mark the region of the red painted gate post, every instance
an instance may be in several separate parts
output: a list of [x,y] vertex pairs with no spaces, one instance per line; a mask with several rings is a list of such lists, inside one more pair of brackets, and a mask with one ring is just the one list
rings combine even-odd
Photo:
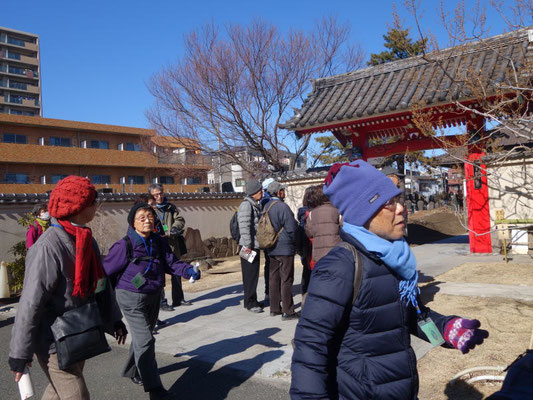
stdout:
[[480,164],[480,159],[486,153],[473,153],[468,156],[469,163],[465,163],[465,174],[467,193],[466,195],[470,248],[471,253],[492,253],[492,248],[490,230],[490,222],[489,205],[488,190],[486,174],[486,165]]

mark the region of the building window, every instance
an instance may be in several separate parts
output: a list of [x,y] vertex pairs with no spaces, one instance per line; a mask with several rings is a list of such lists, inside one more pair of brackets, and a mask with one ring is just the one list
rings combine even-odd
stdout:
[[21,184],[25,184],[29,183],[29,175],[24,173],[6,173],[5,176],[5,183]]
[[14,74],[22,75],[26,75],[26,69],[22,68],[15,67],[10,65],[8,68],[8,72]]
[[11,109],[10,114],[15,115],[36,116],[35,115],[35,113],[30,111],[26,111],[20,110]]
[[235,186],[238,187],[243,187],[245,186],[245,182],[244,179],[236,179],[235,182]]
[[111,182],[110,176],[108,175],[94,175],[90,177],[92,184],[110,184]]
[[143,184],[145,183],[144,178],[144,176],[136,176],[130,175],[129,177],[128,175],[127,182],[129,184]]
[[5,143],[9,143],[26,144],[27,142],[27,137],[26,135],[16,134],[4,133],[3,136],[3,142]]
[[25,41],[8,36],[7,38],[7,42],[10,44],[12,44],[24,47],[25,45]]
[[25,83],[13,81],[10,81],[9,84],[9,88],[21,89],[22,90],[27,90],[27,84]]
[[9,102],[11,103],[18,104],[22,104],[23,102],[23,98],[22,96],[14,95],[10,95]]
[[90,140],[89,145],[90,148],[105,149],[109,149],[109,143],[108,141],[96,140]]
[[159,182],[162,184],[174,184],[174,177],[170,176],[160,176],[159,178]]
[[21,59],[21,55],[19,53],[9,52],[8,53],[7,57],[10,59],[19,60]]
[[70,138],[56,137],[50,137],[49,142],[49,143],[51,146],[55,146],[70,147],[71,145],[71,140]]
[[187,178],[188,184],[201,184],[201,178],[199,177],[189,177],[191,178]]
[[125,143],[124,148],[127,151],[140,151],[140,145],[136,143]]
[[66,178],[69,175],[63,174],[52,174],[51,176],[50,183],[55,184],[56,184],[62,179]]

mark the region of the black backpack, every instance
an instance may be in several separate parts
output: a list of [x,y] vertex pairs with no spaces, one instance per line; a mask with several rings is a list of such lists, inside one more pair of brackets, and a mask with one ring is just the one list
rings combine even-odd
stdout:
[[240,238],[240,232],[238,222],[238,209],[233,215],[230,221],[230,234],[233,239],[237,242],[239,242]]
[[[232,238],[238,243],[240,239],[240,233],[238,221],[238,209],[233,215],[230,221],[230,226],[229,224],[231,238]],[[252,213],[252,220],[253,218],[253,205],[251,209]],[[242,200],[245,201],[247,200]]]

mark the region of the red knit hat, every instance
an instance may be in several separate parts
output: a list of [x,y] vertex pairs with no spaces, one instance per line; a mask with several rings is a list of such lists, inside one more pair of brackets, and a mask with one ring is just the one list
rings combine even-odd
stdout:
[[64,219],[73,216],[77,214],[87,207],[93,204],[97,193],[95,188],[87,178],[71,175],[59,181],[51,193],[48,205],[49,214],[58,219]]

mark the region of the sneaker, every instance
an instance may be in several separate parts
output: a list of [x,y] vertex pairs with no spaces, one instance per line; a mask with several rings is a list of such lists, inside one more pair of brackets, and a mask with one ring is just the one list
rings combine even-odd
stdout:
[[177,307],[182,305],[185,306],[191,306],[194,304],[190,301],[184,300],[180,300],[182,301],[178,304],[173,304],[173,307]]
[[288,320],[299,319],[301,314],[300,312],[295,312],[291,314],[283,313],[282,316],[282,320],[284,321]]
[[272,317],[282,315],[282,312],[273,311],[273,313],[271,310],[270,315]]
[[136,376],[138,375],[131,377],[131,380],[134,384],[139,385],[143,385],[143,381],[141,380],[140,376]]
[[165,311],[174,311],[174,308],[167,303],[161,303],[160,308],[160,310]]
[[263,308],[259,307],[260,306],[256,306],[254,307],[248,308],[247,310],[254,313],[261,313],[263,312]]
[[168,323],[169,322],[163,321],[158,319],[156,323],[156,327],[159,328],[166,326]]

